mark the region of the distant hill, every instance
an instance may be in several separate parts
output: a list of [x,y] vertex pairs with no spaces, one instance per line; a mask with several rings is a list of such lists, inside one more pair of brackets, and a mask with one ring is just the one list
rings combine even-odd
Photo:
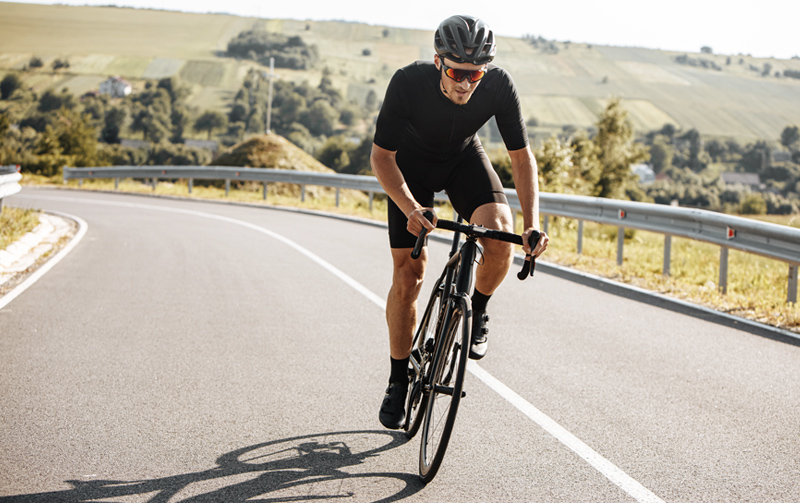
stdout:
[[[42,59],[44,66],[24,77],[27,85],[39,90],[65,87],[78,94],[96,88],[109,75],[119,75],[141,88],[144,80],[178,76],[192,87],[191,103],[202,108],[224,108],[240,86],[249,68],[260,67],[256,62],[224,57],[229,40],[257,24],[271,32],[300,37],[306,43],[318,47],[320,63],[309,71],[277,70],[280,78],[318,83],[326,66],[333,71],[332,82],[348,98],[362,103],[371,89],[381,97],[394,70],[418,59],[432,59],[432,31],[408,30],[355,23],[257,19],[215,14],[197,14],[109,7],[79,7],[0,3],[0,78],[9,71],[23,69],[34,55]],[[610,96],[620,96],[638,132],[660,129],[667,122],[685,130],[696,127],[702,134],[748,141],[758,139],[776,140],[785,126],[800,123],[800,80],[784,77],[784,71],[800,76],[800,60],[759,59],[744,55],[688,54],[638,48],[604,46],[500,37],[496,63],[510,71],[521,92],[525,115],[537,122],[530,130],[545,135],[566,126],[591,127]],[[57,59],[68,59],[70,67],[52,72],[51,63]]]

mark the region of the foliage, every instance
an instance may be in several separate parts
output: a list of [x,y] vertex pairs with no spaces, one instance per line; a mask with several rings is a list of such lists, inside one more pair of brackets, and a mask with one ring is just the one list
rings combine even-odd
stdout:
[[593,140],[598,149],[598,159],[601,169],[600,175],[594,192],[596,196],[609,198],[624,199],[626,189],[637,182],[630,168],[632,164],[644,161],[648,158],[648,154],[643,145],[634,142],[634,132],[626,111],[622,108],[619,98],[610,100],[597,125],[599,131]]
[[[777,148],[773,142],[763,139],[743,146],[733,139],[713,138],[703,138],[698,132],[691,130],[681,134],[671,126],[649,133],[644,137],[651,154],[651,161],[656,172],[665,177],[645,188],[647,194],[659,203],[668,204],[676,202],[681,205],[735,213],[760,214],[797,214],[800,198],[800,155],[795,156],[795,152],[783,154],[782,161],[774,161],[773,154]],[[757,176],[761,183],[750,186],[725,183],[722,175],[729,172],[749,173]],[[794,126],[787,126],[783,131],[780,140],[784,147],[796,145]],[[666,163],[672,152],[671,163]]]
[[795,125],[793,126],[788,126],[782,131],[780,141],[783,146],[789,149],[795,150],[800,148],[800,128]]
[[8,73],[0,82],[0,99],[4,100],[8,100],[14,93],[18,89],[22,87],[22,82],[19,77],[16,73]]
[[196,119],[194,126],[194,130],[207,132],[209,141],[210,140],[212,131],[223,129],[226,127],[228,122],[226,118],[222,113],[215,111],[206,111]]
[[269,66],[270,58],[274,58],[275,67],[302,70],[310,68],[318,58],[316,47],[307,45],[300,36],[288,36],[280,34],[267,32],[262,25],[258,25],[252,29],[241,32],[228,43],[227,50],[228,55],[235,57],[253,60]]

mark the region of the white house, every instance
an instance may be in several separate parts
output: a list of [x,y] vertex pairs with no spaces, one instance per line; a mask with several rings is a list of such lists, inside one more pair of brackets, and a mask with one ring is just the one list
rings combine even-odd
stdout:
[[107,94],[113,97],[124,97],[128,95],[132,92],[132,85],[124,79],[118,76],[110,77],[99,85],[99,92],[102,94]]

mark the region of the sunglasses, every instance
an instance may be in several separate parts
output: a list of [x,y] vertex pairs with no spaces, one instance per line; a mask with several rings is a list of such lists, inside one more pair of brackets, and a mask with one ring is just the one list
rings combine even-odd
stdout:
[[474,83],[480,81],[486,74],[486,69],[476,70],[471,70],[457,69],[449,67],[442,62],[441,63],[446,75],[453,80],[457,82],[461,82],[466,79],[469,79],[469,82]]

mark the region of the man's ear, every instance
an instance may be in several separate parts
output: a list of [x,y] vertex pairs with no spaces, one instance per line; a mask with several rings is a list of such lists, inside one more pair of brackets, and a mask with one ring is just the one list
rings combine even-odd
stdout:
[[441,70],[439,54],[435,54],[434,57],[434,62],[437,69],[437,70]]

